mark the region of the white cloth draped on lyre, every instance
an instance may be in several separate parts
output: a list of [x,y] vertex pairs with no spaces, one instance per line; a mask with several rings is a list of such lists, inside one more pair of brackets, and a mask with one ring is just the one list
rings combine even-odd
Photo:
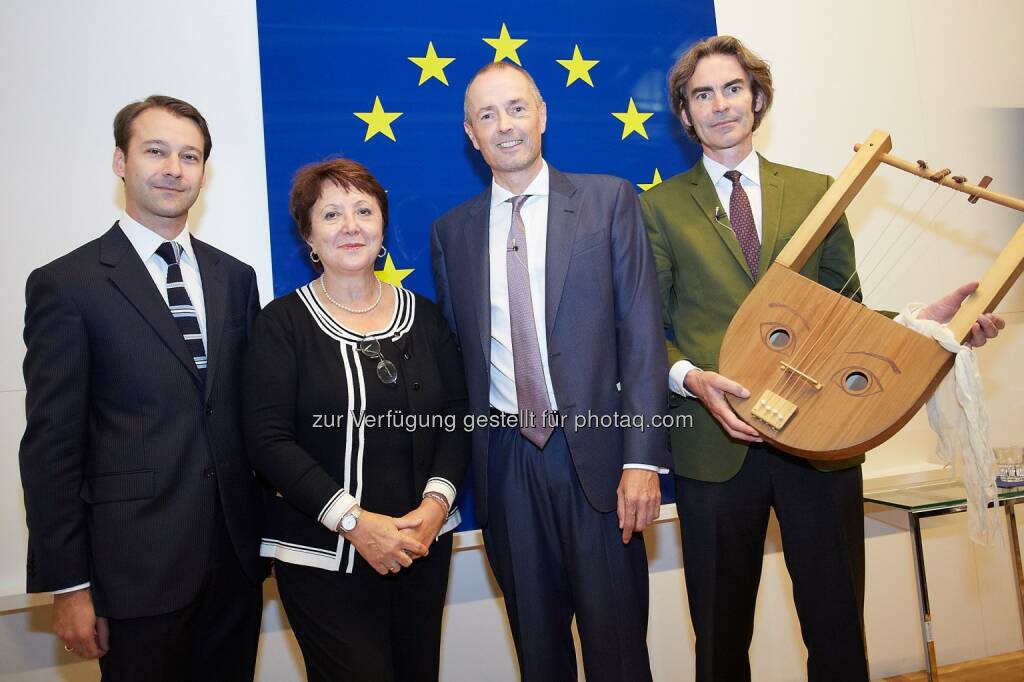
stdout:
[[917,313],[925,306],[910,304],[903,310],[897,320],[911,329],[934,339],[945,349],[955,355],[953,371],[948,373],[927,403],[927,411],[930,425],[938,437],[936,454],[945,465],[960,473],[967,493],[968,509],[968,535],[977,544],[993,544],[1000,526],[996,503],[998,495],[994,480],[994,454],[989,442],[989,423],[983,397],[983,388],[976,357],[972,349],[959,343],[947,326],[934,321],[917,319]]

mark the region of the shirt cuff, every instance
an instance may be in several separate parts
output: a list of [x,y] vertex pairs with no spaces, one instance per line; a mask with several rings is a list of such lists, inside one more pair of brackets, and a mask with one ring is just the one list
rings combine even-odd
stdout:
[[449,510],[453,509],[457,491],[453,483],[442,477],[433,477],[428,480],[423,492],[424,496],[430,492],[435,492],[440,494],[445,498],[448,503]]
[[59,594],[63,594],[88,588],[91,586],[91,582],[86,582],[75,586],[53,591],[53,595]]
[[663,467],[659,467],[652,465],[637,463],[628,463],[623,465],[623,470],[630,469],[638,469],[651,471],[660,474],[670,474],[670,469]]
[[338,532],[338,527],[343,516],[357,504],[356,498],[348,493],[343,489],[339,489],[328,501],[320,513],[318,519],[323,525],[333,532]]
[[669,387],[671,391],[688,398],[694,398],[697,397],[685,388],[685,378],[690,371],[703,371],[687,360],[679,360],[671,368],[669,374]]

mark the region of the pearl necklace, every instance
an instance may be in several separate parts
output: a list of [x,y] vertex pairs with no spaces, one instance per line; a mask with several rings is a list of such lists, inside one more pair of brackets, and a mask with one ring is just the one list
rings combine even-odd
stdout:
[[352,308],[345,305],[333,298],[326,288],[326,273],[323,273],[320,279],[321,290],[326,298],[334,305],[352,314],[363,314],[374,310],[379,304],[382,298],[382,284],[379,278],[375,278],[377,281],[377,295],[375,301],[367,307],[363,308]]

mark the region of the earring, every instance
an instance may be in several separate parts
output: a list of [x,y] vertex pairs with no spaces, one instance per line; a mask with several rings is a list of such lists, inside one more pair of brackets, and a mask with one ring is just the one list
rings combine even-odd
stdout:
[[310,250],[309,257],[312,263],[317,264],[315,263],[320,263],[320,258],[316,252],[312,250]]
[[387,255],[387,248],[382,245],[381,249],[378,255],[378,259],[383,258]]

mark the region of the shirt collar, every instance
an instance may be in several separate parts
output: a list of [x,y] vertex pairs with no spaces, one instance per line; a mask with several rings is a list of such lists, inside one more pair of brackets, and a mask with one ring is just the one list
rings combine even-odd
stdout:
[[[755,185],[760,185],[760,169],[759,158],[753,149],[749,155],[742,160],[735,168],[744,177]],[[723,179],[725,173],[731,169],[705,155],[702,159],[705,168],[714,185],[717,184]]]
[[[118,222],[122,230],[144,263],[154,255],[161,244],[166,240],[161,236],[130,217],[127,212],[123,212]],[[187,223],[173,240],[178,243],[182,249],[182,258],[188,260],[192,265],[196,264],[194,252]]]
[[[521,194],[533,196],[547,196],[549,193],[549,171],[546,161],[542,160],[542,167],[539,173],[529,185]],[[500,186],[492,177],[491,196],[491,208],[496,207],[507,201],[510,197],[517,196]]]

